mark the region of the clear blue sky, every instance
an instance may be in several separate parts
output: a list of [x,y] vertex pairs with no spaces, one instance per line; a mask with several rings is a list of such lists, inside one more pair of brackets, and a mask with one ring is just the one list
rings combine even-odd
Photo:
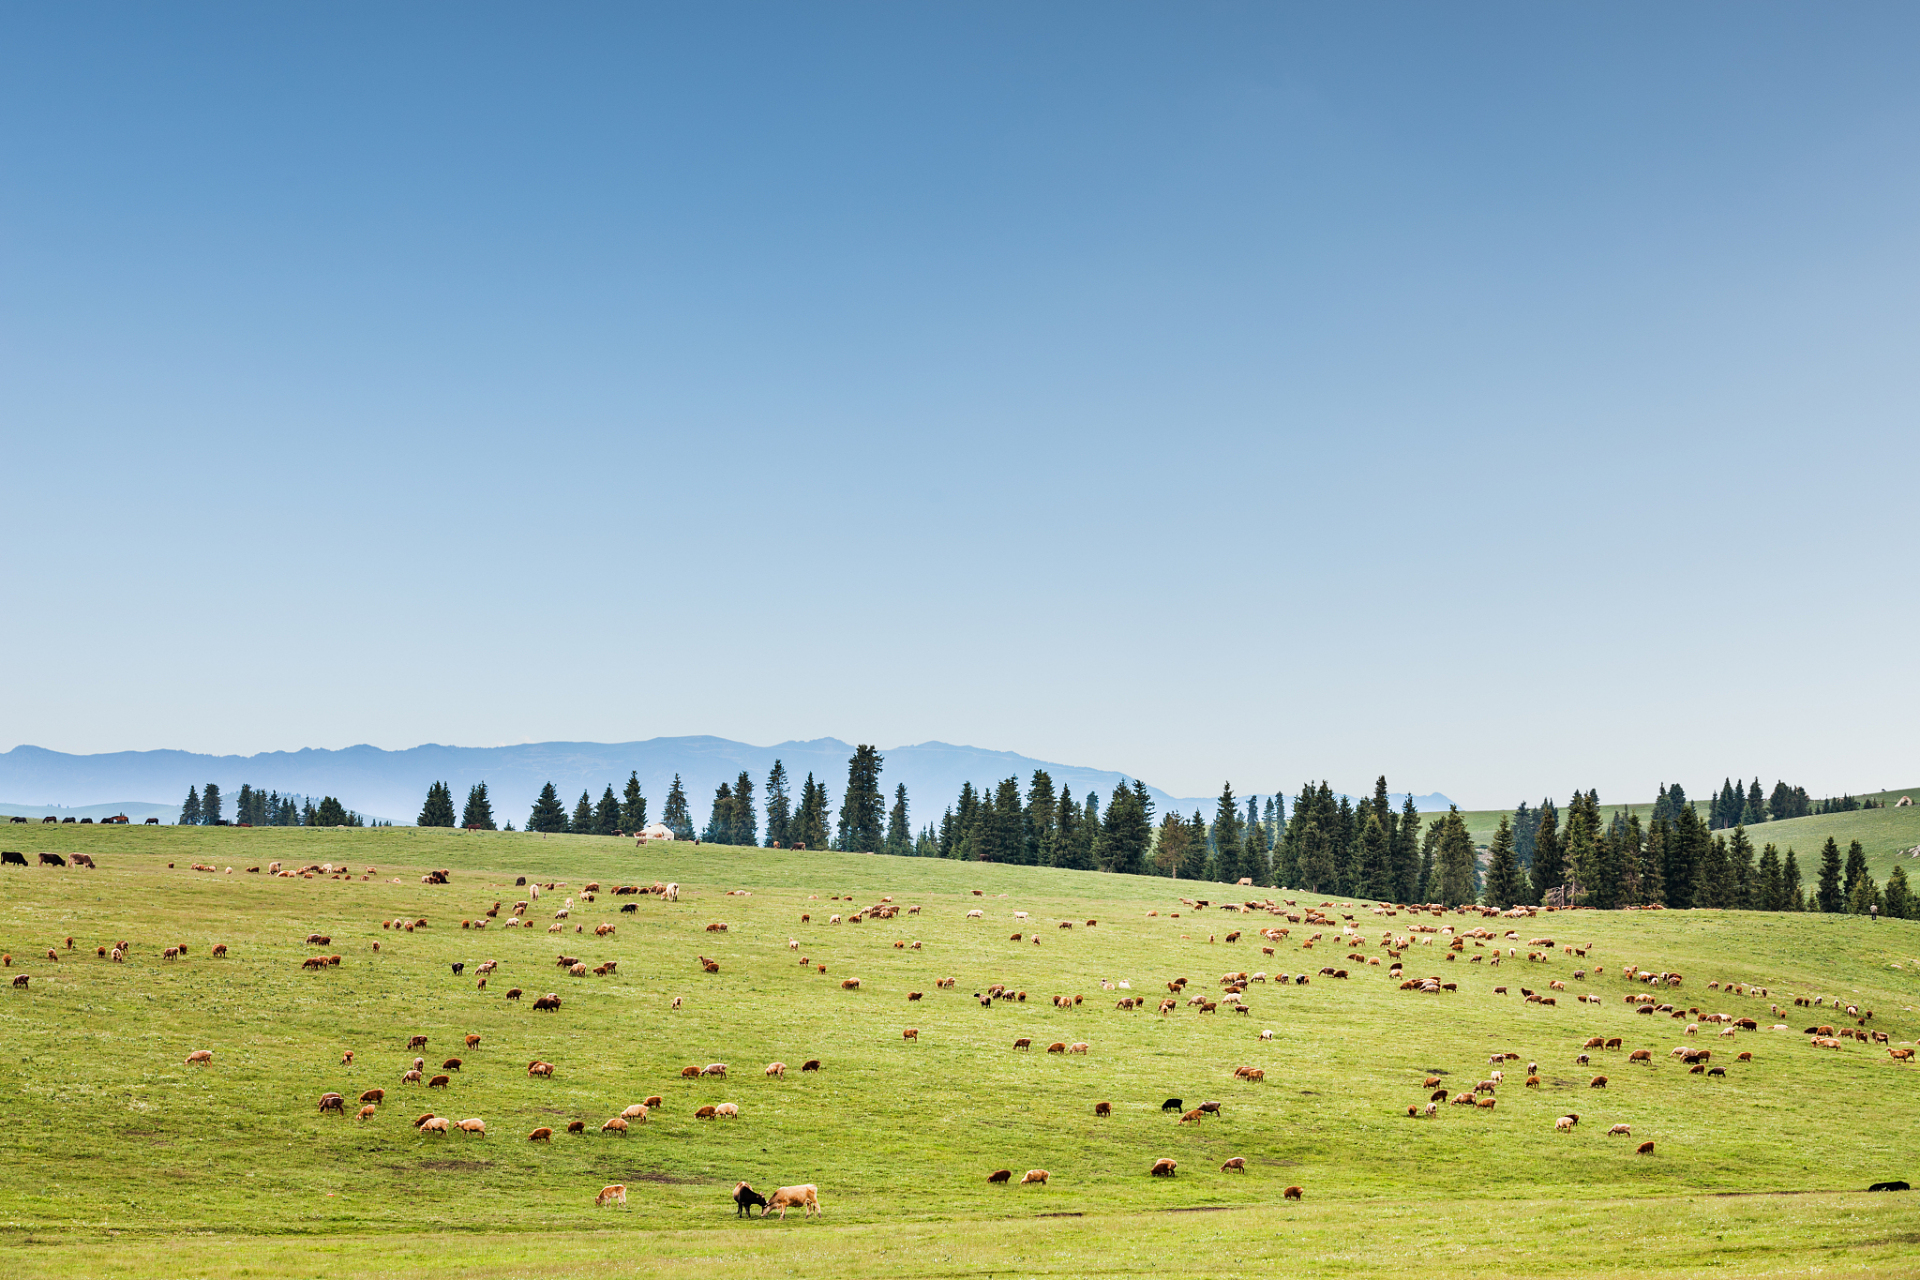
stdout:
[[0,747],[262,749],[714,734],[758,742],[827,735],[883,745],[941,738],[1140,774],[1177,795],[1372,781],[1489,805],[1594,786],[1609,801],[1756,772],[1826,791],[1918,782],[1914,476],[1920,341],[1920,11],[1909,5],[459,5],[10,5],[0,12],[0,656]]

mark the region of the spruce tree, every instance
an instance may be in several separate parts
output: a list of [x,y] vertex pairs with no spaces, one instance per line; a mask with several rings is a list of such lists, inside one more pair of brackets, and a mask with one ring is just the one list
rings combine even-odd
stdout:
[[1104,870],[1120,874],[1139,874],[1145,871],[1146,853],[1152,837],[1150,802],[1146,800],[1144,788],[1131,789],[1124,782],[1114,789],[1101,830],[1100,863]]
[[1667,822],[1663,819],[1651,824],[1644,846],[1641,861],[1642,874],[1638,898],[1642,905],[1666,905],[1667,896],[1665,881],[1666,844],[1670,834]]
[[1907,877],[1902,867],[1895,865],[1890,872],[1883,894],[1885,915],[1898,919],[1911,919],[1914,913],[1914,901]]
[[647,802],[637,776],[637,771],[630,771],[630,778],[625,787],[619,815],[619,827],[623,833],[630,836],[637,835],[648,825],[647,812]]
[[1725,906],[1734,909],[1755,910],[1755,885],[1756,873],[1753,861],[1753,847],[1743,824],[1736,826],[1727,844],[1727,864]]
[[441,780],[431,784],[416,825],[420,827],[451,828],[456,824],[449,785]]
[[199,825],[201,820],[201,802],[197,787],[190,785],[189,793],[183,805],[178,821],[178,825]]
[[1260,820],[1254,808],[1256,800],[1249,798],[1249,816],[1245,826],[1244,842],[1240,861],[1244,874],[1249,875],[1255,887],[1272,887],[1272,869],[1268,851],[1266,824]]
[[848,786],[840,810],[837,847],[845,851],[878,852],[884,841],[885,796],[878,785],[884,759],[872,745],[859,745],[849,761]]
[[816,782],[810,772],[803,784],[800,803],[794,815],[793,828],[793,843],[809,849],[827,849],[830,845],[830,821],[828,796],[824,784]]
[[1357,896],[1378,901],[1390,901],[1393,897],[1393,879],[1390,852],[1390,838],[1376,809],[1370,805],[1359,839],[1358,875],[1351,889]]
[[1444,816],[1430,823],[1423,838],[1418,890],[1416,902],[1425,904],[1437,901],[1439,890],[1439,872],[1437,862],[1437,853],[1444,830]]
[[1211,834],[1215,860],[1214,879],[1231,884],[1244,874],[1240,867],[1240,853],[1242,842],[1238,805],[1230,784],[1226,783],[1218,800]]
[[566,832],[567,819],[565,810],[558,798],[554,785],[550,780],[543,787],[533,806],[525,830],[548,834]]
[[730,843],[734,819],[734,804],[731,784],[723,782],[717,786],[709,820],[702,832],[701,838],[704,843]]
[[767,843],[769,847],[784,847],[791,842],[792,811],[789,790],[788,775],[781,760],[776,759],[768,776],[766,785]]
[[[686,795],[680,775],[676,773],[663,807],[661,821],[673,834],[676,840],[692,840],[695,836]],[[535,829],[529,824],[529,830]]]
[[742,847],[756,847],[759,842],[757,812],[754,801],[754,783],[749,772],[743,770],[737,776],[733,790],[732,824],[727,839],[728,843]]
[[1843,895],[1851,901],[1862,880],[1869,877],[1863,847],[1857,839],[1850,842],[1845,864],[1843,883]]
[[1308,818],[1302,826],[1300,853],[1301,887],[1311,892],[1322,893],[1332,892],[1337,874],[1335,835],[1322,826],[1319,818]]
[[1805,909],[1805,903],[1803,897],[1801,875],[1794,849],[1789,845],[1784,861],[1782,876],[1782,911],[1801,911]]
[[210,782],[204,786],[201,806],[202,824],[212,826],[220,825],[222,817],[222,803],[220,789],[216,784]]
[[482,830],[496,830],[496,823],[491,807],[486,784],[483,780],[471,787],[462,815],[461,823],[463,827]]
[[251,819],[253,796],[253,790],[250,784],[243,783],[235,800],[235,814],[234,821],[236,825],[251,825]]
[[885,846],[885,852],[899,856],[911,856],[915,851],[910,829],[908,797],[905,783],[896,785],[894,805],[890,811]]
[[[1673,826],[1666,842],[1665,882],[1667,891],[1667,905],[1677,909],[1686,909],[1699,904],[1694,900],[1700,865],[1709,857],[1709,837],[1705,826],[1693,805],[1683,804],[1677,808]],[[1677,784],[1671,791],[1679,791]]]
[[1390,859],[1392,866],[1392,887],[1388,896],[1395,903],[1407,903],[1412,901],[1419,870],[1419,845],[1421,821],[1410,793],[1404,799],[1401,813],[1390,837]]
[[1165,814],[1155,832],[1151,865],[1158,873],[1178,879],[1189,837],[1185,821],[1175,810]]
[[584,788],[573,810],[567,829],[570,834],[592,834],[594,821],[594,806],[589,792]]
[[349,815],[341,801],[331,796],[324,796],[316,809],[314,821],[314,825],[323,827],[349,826]]
[[1558,812],[1550,798],[1543,801],[1536,826],[1535,847],[1531,870],[1531,904],[1544,903],[1547,892],[1563,883],[1563,864],[1558,823]]
[[1756,825],[1767,820],[1766,801],[1761,789],[1760,779],[1756,775],[1748,790],[1741,825]]
[[1878,889],[1872,877],[1864,872],[1847,895],[1847,912],[1856,915],[1867,915],[1873,907],[1879,905],[1880,897]]
[[1755,905],[1758,910],[1776,912],[1784,909],[1782,868],[1776,845],[1770,842],[1765,845],[1760,854],[1755,880]]
[[991,811],[985,814],[981,837],[980,859],[1018,866],[1026,858],[1026,845],[1024,805],[1017,777],[1008,777],[998,784],[991,805]]
[[1487,905],[1503,910],[1510,908],[1520,900],[1521,890],[1511,820],[1503,813],[1491,843],[1486,877],[1485,900]]
[[1477,900],[1476,871],[1472,841],[1457,806],[1450,806],[1450,812],[1441,820],[1436,863],[1438,890],[1435,900],[1447,907],[1471,903]]
[[1085,836],[1080,806],[1073,798],[1070,787],[1063,787],[1054,808],[1052,865],[1063,869],[1089,870],[1093,868],[1090,846]]
[[1833,837],[1829,836],[1822,850],[1816,901],[1819,910],[1828,913],[1837,913],[1843,911],[1845,904],[1841,857],[1837,844]]
[[592,821],[592,833],[601,836],[613,836],[619,833],[621,829],[620,805],[609,783],[604,789],[603,795],[594,809]]
[[1026,830],[1029,847],[1026,861],[1029,865],[1046,866],[1058,866],[1054,848],[1057,825],[1058,803],[1050,775],[1044,770],[1035,770],[1029,786],[1026,810]]

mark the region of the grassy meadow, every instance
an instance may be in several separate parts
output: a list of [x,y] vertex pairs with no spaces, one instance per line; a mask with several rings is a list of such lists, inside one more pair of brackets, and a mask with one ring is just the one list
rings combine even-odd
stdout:
[[[7,1049],[0,1079],[0,1254],[11,1276],[709,1274],[747,1269],[794,1276],[1219,1274],[1249,1266],[1409,1266],[1440,1275],[1774,1274],[1911,1275],[1920,1264],[1920,1199],[1863,1188],[1920,1173],[1920,1072],[1863,1043],[1816,1051],[1800,1028],[1841,1018],[1790,1006],[1795,995],[1859,1002],[1897,1045],[1920,1035],[1920,922],[1714,912],[1556,913],[1510,923],[1520,955],[1494,966],[1492,944],[1446,961],[1446,935],[1415,934],[1406,969],[1459,983],[1453,994],[1404,993],[1386,975],[1383,931],[1482,924],[1478,917],[1351,913],[1360,938],[1300,925],[1266,957],[1255,929],[1287,921],[1180,904],[1221,887],[997,866],[506,833],[43,826],[0,826],[0,848],[93,855],[100,869],[4,868],[0,944],[29,988],[0,988]],[[1623,964],[1684,973],[1676,1005],[1789,1025],[1723,1039],[1627,1006]],[[1158,999],[1182,975],[1201,993],[1236,969],[1313,975],[1308,985],[1253,984],[1248,1015],[1116,1011],[1122,994]],[[1437,1118],[1408,1119],[1428,1073],[1468,1090],[1502,1049],[1518,1053],[1492,1111],[1443,1105]],[[742,1177],[760,1188],[816,1182],[825,1217],[739,1223],[729,1193]],[[463,1058],[445,1091],[399,1082],[425,1033],[428,1067]],[[425,1112],[486,1120],[486,1137],[421,1135],[410,1121]],[[1692,1076],[1667,1056],[1674,1045],[1711,1042],[1726,1078]],[[623,1138],[597,1133],[603,1120],[655,1093],[666,1103]],[[249,875],[272,861],[347,864],[352,878]],[[522,877],[556,886],[527,909],[528,928],[502,928]],[[1161,1102],[1223,1102],[1220,1117],[1181,1126]],[[608,894],[607,888],[677,880],[680,902]],[[920,914],[831,925],[886,896]],[[987,1186],[996,1168],[1049,1170],[1047,1186]],[[575,979],[553,965],[561,951],[617,973]],[[998,981],[1029,995],[983,1009],[971,995]],[[1530,937],[1591,948],[1528,963]],[[589,1132],[535,1145],[528,1131],[574,1120]],[[1591,1035],[1623,1037],[1624,1049],[1574,1062]],[[630,1208],[596,1209],[595,1191],[624,1181]],[[1569,987],[1549,1009],[1519,997],[1556,979]],[[359,1092],[388,1091],[372,1120],[352,1118]],[[681,1079],[683,1066],[728,1062],[726,1079]],[[1771,1000],[1708,989],[1714,981],[1768,986]],[[697,1107],[737,1102],[739,1119],[695,1120]],[[507,908],[483,933],[460,928],[498,900]],[[328,1090],[349,1097],[347,1117],[316,1112]],[[1041,1053],[1052,1040],[1088,1042],[1086,1056]],[[125,939],[127,963],[98,959],[93,948]],[[1180,1161],[1175,1179],[1146,1176],[1161,1156]],[[341,954],[339,967],[302,971],[313,953]],[[393,917],[430,921],[412,933],[381,929]],[[534,995],[560,994],[558,1013],[533,1012]],[[556,1065],[551,1080],[525,1075],[536,1056]],[[1527,1061],[1538,1060],[1542,1087],[1521,1087]],[[419,883],[434,867],[452,868],[450,885]],[[475,964],[500,962],[482,990]]]

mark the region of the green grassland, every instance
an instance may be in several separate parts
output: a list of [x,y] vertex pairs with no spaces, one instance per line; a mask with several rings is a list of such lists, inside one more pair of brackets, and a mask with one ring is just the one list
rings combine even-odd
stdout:
[[[1920,1073],[1863,1044],[1812,1050],[1799,1029],[1836,1015],[1788,1008],[1791,1029],[1712,1039],[1728,1077],[1691,1076],[1668,1057],[1685,1024],[1630,1011],[1622,964],[1684,972],[1676,1003],[1774,1022],[1769,1006],[1802,994],[1860,1002],[1898,1045],[1920,1035],[1920,923],[1720,912],[1556,913],[1517,922],[1519,958],[1445,961],[1446,938],[1406,951],[1409,971],[1459,982],[1457,993],[1413,994],[1349,954],[1337,932],[1298,927],[1266,957],[1254,930],[1274,919],[1183,906],[1168,880],[864,856],[443,831],[32,827],[0,829],[5,848],[92,853],[101,868],[0,871],[0,946],[32,985],[0,989],[7,1045],[0,1082],[0,1260],[14,1276],[737,1274],[817,1276],[1218,1274],[1251,1266],[1413,1266],[1430,1275],[1912,1273],[1920,1264],[1920,1200],[1862,1191],[1870,1181],[1920,1175]],[[1234,969],[1316,974],[1307,986],[1252,985],[1249,1015],[1120,1011],[1103,979],[1155,1000],[1181,975],[1205,992]],[[1492,1112],[1444,1105],[1436,1119],[1408,1119],[1429,1071],[1467,1090],[1501,1049],[1541,1063],[1542,1088],[1524,1089],[1511,1069]],[[738,1223],[728,1193],[741,1177],[760,1187],[816,1182],[825,1217]],[[526,912],[533,929],[461,930],[495,901],[521,898],[515,876],[557,885]],[[465,1059],[447,1091],[400,1084],[414,1033],[429,1035],[427,1060]],[[1480,922],[1459,916],[1380,917],[1353,906],[1358,952],[1379,957],[1382,930]],[[319,1095],[388,1090],[373,1120],[318,1114]],[[425,1111],[486,1120],[487,1136],[421,1136],[409,1122]],[[595,1132],[606,1117],[657,1092],[666,1104],[623,1139]],[[681,901],[582,894],[583,885],[678,881]],[[349,864],[354,878],[278,878],[245,870],[272,862]],[[1628,1066],[1625,1050],[1573,1061],[1591,1034],[1655,1052],[1655,1066]],[[854,925],[825,923],[888,896],[922,912]],[[1172,1096],[1225,1107],[1196,1128],[1159,1109]],[[988,1170],[1047,1168],[1047,1187],[987,1186]],[[1013,1051],[1019,1036],[1090,1043],[1086,1056]],[[1542,935],[1592,948],[1529,964],[1525,941]],[[560,950],[618,972],[574,979],[552,964]],[[630,1186],[628,1210],[594,1208],[593,1193],[616,1180]],[[528,1131],[577,1119],[589,1133],[532,1145]],[[1029,996],[983,1009],[970,995],[1000,981]],[[1708,990],[1711,980],[1767,985],[1772,1000]],[[681,1079],[684,1065],[729,1062],[728,1079]],[[736,1101],[738,1120],[696,1121],[698,1106]],[[1566,981],[1553,1009],[1517,995]],[[130,941],[127,964],[96,958],[94,946]],[[316,949],[342,955],[338,968],[301,970]],[[1174,1180],[1146,1176],[1162,1155],[1181,1162]],[[559,1013],[534,1013],[533,995],[561,994]],[[500,968],[480,990],[472,966],[492,957]],[[552,1080],[526,1077],[535,1056],[556,1064]],[[412,933],[381,929],[393,917],[430,921]],[[451,885],[420,884],[431,867],[452,868]],[[1261,1084],[1234,1080],[1239,1065],[1264,1068]],[[570,895],[563,935],[546,932]]]

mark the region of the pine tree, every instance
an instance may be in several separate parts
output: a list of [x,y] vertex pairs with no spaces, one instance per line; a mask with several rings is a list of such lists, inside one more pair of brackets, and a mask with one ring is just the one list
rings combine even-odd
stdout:
[[1357,896],[1378,901],[1391,900],[1393,896],[1392,870],[1390,856],[1390,839],[1375,808],[1370,806],[1357,844],[1360,851],[1358,877],[1351,889]]
[[1244,840],[1240,862],[1244,873],[1251,878],[1255,887],[1272,887],[1272,870],[1269,854],[1267,826],[1260,818],[1257,807],[1258,799],[1251,796],[1248,800],[1248,813],[1244,829]]
[[1390,900],[1399,903],[1412,902],[1419,871],[1419,845],[1421,821],[1410,794],[1405,797],[1402,810],[1391,834],[1390,845],[1390,858],[1393,870]]
[[593,834],[600,836],[615,836],[621,831],[621,815],[620,804],[609,783],[604,789],[603,795],[594,810],[591,829]]
[[885,848],[887,853],[899,856],[912,856],[914,848],[910,827],[907,789],[902,782],[896,786],[894,804],[889,814]]
[[1776,912],[1784,910],[1784,895],[1781,863],[1776,845],[1770,842],[1765,845],[1760,854],[1755,880],[1755,905],[1758,910]]
[[1146,869],[1146,854],[1152,838],[1151,805],[1142,783],[1130,788],[1123,782],[1114,789],[1101,830],[1100,861],[1104,870],[1120,874],[1142,874]]
[[588,791],[584,788],[574,808],[567,830],[574,834],[592,834],[594,822],[594,806]]
[[1230,784],[1226,783],[1218,800],[1211,835],[1215,861],[1214,879],[1227,883],[1234,883],[1242,874],[1239,855],[1242,843],[1238,805]]
[[1437,862],[1437,852],[1444,830],[1444,817],[1430,823],[1423,838],[1418,890],[1416,902],[1429,903],[1437,899],[1439,888]]
[[1789,845],[1783,865],[1782,880],[1783,884],[1782,897],[1782,911],[1805,911],[1801,875],[1794,849]]
[[201,806],[202,824],[212,826],[220,825],[222,817],[222,803],[220,789],[216,784],[210,782],[204,786]]
[[1558,812],[1550,798],[1543,801],[1536,824],[1535,847],[1531,868],[1531,904],[1544,903],[1547,891],[1563,884],[1563,866],[1558,823]]
[[732,823],[726,839],[727,843],[746,848],[756,847],[759,842],[757,813],[754,801],[754,783],[749,772],[742,770],[734,782]]
[[1843,883],[1843,895],[1851,901],[1862,879],[1869,878],[1863,847],[1857,839],[1850,842],[1845,864]]
[[1756,874],[1753,862],[1754,850],[1743,824],[1736,826],[1727,844],[1727,867],[1725,904],[1728,908],[1747,910],[1755,909],[1755,884]]
[[1642,905],[1666,905],[1665,864],[1666,860],[1666,847],[1670,834],[1667,822],[1663,819],[1651,824],[1643,849],[1641,864],[1642,870],[1639,898]]
[[1030,866],[1057,866],[1054,846],[1057,827],[1058,804],[1050,775],[1044,770],[1035,770],[1028,791],[1025,823],[1029,847],[1026,861]]
[[1487,904],[1505,911],[1520,900],[1521,886],[1514,846],[1514,835],[1509,817],[1503,813],[1491,843],[1486,877],[1485,899]]
[[550,781],[544,785],[532,808],[526,827],[527,831],[549,834],[566,832],[567,826],[566,812],[558,798],[554,784]]
[[767,847],[784,847],[791,842],[792,811],[789,795],[788,775],[781,760],[776,759],[768,776],[766,787]]
[[734,817],[734,804],[731,784],[723,782],[717,786],[709,820],[700,836],[704,843],[730,843]]
[[1818,910],[1828,913],[1837,913],[1843,910],[1845,903],[1841,858],[1837,844],[1833,837],[1828,836],[1822,851],[1816,899]]
[[1158,873],[1178,879],[1189,837],[1184,819],[1175,811],[1170,811],[1163,816],[1155,832],[1152,859],[1152,865]]
[[470,788],[460,823],[464,828],[484,830],[497,830],[491,807],[486,784],[483,780]]
[[420,827],[453,828],[455,818],[449,785],[441,780],[431,784],[416,825]]
[[1080,806],[1076,803],[1069,788],[1063,786],[1055,807],[1052,865],[1065,869],[1093,870],[1090,842],[1084,829]]
[[1439,889],[1435,899],[1447,908],[1477,900],[1476,871],[1472,841],[1457,806],[1450,806],[1450,812],[1441,820],[1436,865]]
[[630,778],[624,789],[623,798],[620,808],[619,823],[620,830],[627,835],[637,835],[648,826],[647,813],[647,802],[637,776],[637,771],[630,771]]
[[1767,820],[1766,801],[1761,789],[1760,778],[1756,775],[1748,790],[1741,825],[1756,825]]
[[1914,913],[1914,900],[1904,868],[1897,865],[1890,871],[1883,895],[1885,915],[1897,919],[1911,919]]
[[251,817],[253,798],[253,790],[250,784],[243,783],[236,798],[234,821],[236,825],[251,825]]
[[878,785],[884,759],[872,745],[859,745],[849,762],[848,785],[840,810],[837,848],[845,851],[878,852],[884,841],[885,796]]
[[[661,821],[673,834],[675,839],[691,841],[695,836],[686,795],[680,775],[676,773],[663,807]],[[530,822],[528,830],[538,830]]]
[[829,802],[825,785],[815,781],[810,772],[803,784],[800,803],[795,813],[792,831],[795,845],[811,849],[825,849],[830,847]]
[[316,809],[312,826],[329,827],[348,826],[350,816],[341,801],[331,796],[324,796]]
[[190,785],[189,793],[183,805],[178,821],[178,825],[199,825],[201,821],[201,802],[197,787]]
[[1872,877],[1863,871],[1853,888],[1847,895],[1847,912],[1856,915],[1868,915],[1873,907],[1879,905],[1880,895],[1877,887]]
[[1681,804],[1677,810],[1673,826],[1666,842],[1665,856],[1665,882],[1667,890],[1667,905],[1677,909],[1686,909],[1696,905],[1707,905],[1694,901],[1699,868],[1709,855],[1709,835],[1694,806]]

